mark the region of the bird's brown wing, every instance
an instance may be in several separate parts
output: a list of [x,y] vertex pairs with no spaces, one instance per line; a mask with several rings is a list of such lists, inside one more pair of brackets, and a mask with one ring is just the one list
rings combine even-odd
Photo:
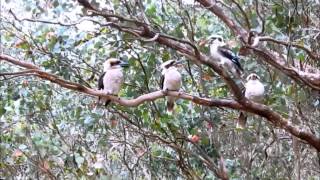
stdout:
[[161,75],[160,80],[160,88],[163,89],[164,85],[164,75]]
[[101,74],[98,80],[98,90],[104,89],[103,79],[106,73],[107,72],[105,72]]
[[220,47],[219,46],[218,51],[222,56],[224,56],[229,59],[237,66],[239,70],[243,71],[243,69],[239,61],[240,61],[240,58],[236,55],[229,49],[225,47]]

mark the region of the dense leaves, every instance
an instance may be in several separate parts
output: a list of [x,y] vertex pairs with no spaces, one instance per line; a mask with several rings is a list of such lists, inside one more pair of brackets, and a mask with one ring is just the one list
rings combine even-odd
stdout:
[[[113,178],[124,179],[208,179],[223,178],[225,172],[229,179],[317,179],[320,174],[320,154],[315,148],[290,134],[281,127],[267,121],[262,117],[251,114],[246,129],[235,128],[239,112],[228,108],[216,108],[197,105],[182,99],[177,100],[174,115],[167,114],[164,99],[148,102],[136,107],[125,107],[113,103],[107,109],[96,103],[98,99],[28,75],[1,75],[1,73],[17,72],[23,69],[0,60],[0,89],[1,159],[0,166],[1,178],[9,178],[94,179],[98,178],[105,179]],[[89,1],[92,7],[117,16],[106,18],[98,15],[74,1],[51,0],[45,1],[23,1],[19,2],[7,0],[1,3],[1,52],[13,57],[33,63],[45,71],[88,87],[96,88],[96,81],[102,71],[102,63],[109,57],[123,58],[129,62],[130,68],[125,71],[125,82],[119,96],[128,99],[159,90],[160,76],[160,64],[170,59],[183,60],[183,66],[179,69],[183,77],[182,91],[201,97],[229,99],[234,98],[225,81],[207,66],[197,63],[180,52],[151,40],[133,35],[106,23],[111,22],[133,30],[141,28],[136,23],[115,18],[120,17],[144,22],[158,32],[194,43],[202,53],[208,54],[208,47],[200,47],[199,42],[213,34],[220,34],[227,40],[227,44],[235,51],[239,51],[243,45],[240,40],[222,20],[209,11],[210,7],[203,7],[200,3],[187,0],[182,1],[158,0],[134,1]],[[266,41],[261,42],[264,46],[284,59],[284,65],[289,66],[320,69],[319,58],[314,59],[304,50],[292,44],[309,47],[312,53],[319,54],[320,28],[320,5],[318,1],[245,1],[227,0],[215,2],[223,9],[224,14],[248,31],[252,30],[280,41],[288,42],[287,45]],[[302,130],[310,132],[316,137],[320,137],[320,100],[319,91],[304,85],[273,66],[255,54],[249,54],[242,57],[241,63],[245,70],[244,77],[252,72],[259,74],[267,92],[264,103]]]

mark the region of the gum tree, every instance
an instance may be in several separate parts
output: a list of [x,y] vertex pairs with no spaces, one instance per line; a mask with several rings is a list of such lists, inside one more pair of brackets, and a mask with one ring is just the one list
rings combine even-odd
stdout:
[[[319,177],[320,162],[320,123],[320,74],[319,65],[320,3],[312,0],[300,2],[290,1],[214,1],[210,0],[182,1],[163,0],[133,1],[65,1],[51,0],[42,2],[32,1],[15,2],[7,0],[1,3],[0,108],[1,132],[1,177],[40,177],[53,179],[76,178],[169,179],[183,178],[190,179],[231,179],[235,178],[252,179],[256,178],[273,179],[302,179]],[[253,72],[259,74],[267,90],[265,100],[262,104],[251,102],[242,95],[242,79],[235,78],[210,57],[207,47],[201,46],[202,42],[212,34],[221,34],[233,50],[241,55],[244,72],[243,77]],[[119,98],[96,91],[96,81],[102,70],[102,63],[109,57],[126,58],[131,66],[125,71],[126,79]],[[181,92],[163,91],[159,88],[160,78],[159,64],[170,59],[182,60],[184,64],[180,70],[183,77],[183,86]],[[164,97],[168,95],[178,97],[175,113],[171,116],[166,113]],[[235,125],[241,110],[250,113],[246,128],[238,129]],[[98,96],[104,96],[114,101],[107,109],[96,103]]]

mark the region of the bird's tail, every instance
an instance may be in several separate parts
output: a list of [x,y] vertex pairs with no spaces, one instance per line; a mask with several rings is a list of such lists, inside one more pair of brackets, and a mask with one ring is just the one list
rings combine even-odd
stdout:
[[167,105],[167,111],[171,113],[173,112],[174,106],[174,102],[169,102],[168,100]]
[[240,114],[237,120],[236,128],[239,129],[244,129],[246,126],[247,118],[247,114],[243,112],[240,112]]
[[175,98],[173,97],[167,97],[167,110],[168,114],[172,114],[174,110]]
[[111,101],[112,100],[106,100],[105,103],[105,107],[109,106],[108,105]]
[[[106,108],[110,103],[112,101],[105,98],[100,98],[99,96],[98,100],[98,104],[100,104],[100,105],[104,102],[106,103],[104,104]],[[102,101],[102,102],[101,103],[101,101]]]

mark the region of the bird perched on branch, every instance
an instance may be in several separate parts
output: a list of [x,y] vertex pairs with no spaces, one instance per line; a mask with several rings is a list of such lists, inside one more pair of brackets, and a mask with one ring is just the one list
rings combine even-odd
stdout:
[[231,51],[231,50],[226,47],[226,44],[223,39],[222,36],[217,35],[213,35],[207,40],[201,44],[209,44],[210,52],[210,54],[213,59],[218,61],[221,66],[228,70],[239,78],[243,69],[239,61],[241,59],[236,55]]
[[[162,73],[160,85],[161,89],[165,90],[166,91],[170,90],[171,91],[177,91],[180,89],[181,85],[181,75],[178,70],[177,67],[181,62],[173,60],[169,60],[161,64]],[[167,101],[167,109],[168,113],[172,113],[174,108],[174,104],[176,99],[175,97],[168,96],[166,97]]]
[[[117,97],[124,79],[123,76],[122,68],[124,67],[128,67],[128,63],[127,63],[116,58],[110,58],[105,61],[103,65],[104,67],[104,71],[99,78],[98,83],[98,90],[102,90],[103,92]],[[111,101],[104,98],[103,99],[105,102],[105,106],[107,106]],[[99,100],[100,102],[100,98],[99,96]]]
[[[248,99],[255,102],[262,103],[264,98],[265,89],[263,84],[260,82],[260,78],[257,74],[253,73],[247,77],[247,82],[245,83],[245,87],[244,96]],[[241,112],[237,123],[237,128],[244,128],[247,120],[247,113],[243,112]]]

